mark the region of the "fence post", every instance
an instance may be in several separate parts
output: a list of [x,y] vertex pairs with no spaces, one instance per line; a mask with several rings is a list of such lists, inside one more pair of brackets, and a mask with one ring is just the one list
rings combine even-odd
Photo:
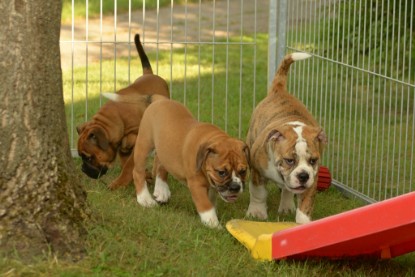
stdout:
[[[269,7],[269,30],[268,53],[268,85],[270,85],[274,77],[277,66],[283,58],[285,54],[286,44],[286,36],[287,10],[288,12],[287,0],[270,0]],[[278,22],[277,19],[277,3],[278,5]]]

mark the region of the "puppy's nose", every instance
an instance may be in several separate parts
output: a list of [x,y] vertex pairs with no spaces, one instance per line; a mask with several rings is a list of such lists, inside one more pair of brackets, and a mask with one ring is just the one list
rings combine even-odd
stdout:
[[233,182],[232,182],[229,187],[229,191],[234,192],[239,192],[241,187],[240,184]]
[[305,172],[302,172],[298,174],[297,177],[301,184],[303,184],[307,182],[309,178],[309,174]]

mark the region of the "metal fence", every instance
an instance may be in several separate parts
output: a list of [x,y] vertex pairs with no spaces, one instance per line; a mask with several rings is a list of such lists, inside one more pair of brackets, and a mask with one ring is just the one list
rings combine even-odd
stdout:
[[296,64],[296,71],[292,76],[290,85],[293,91],[319,119],[330,139],[324,160],[334,174],[335,184],[341,188],[358,194],[369,202],[383,199],[409,192],[415,189],[414,137],[415,125],[415,84],[414,1],[404,0],[382,1],[288,1],[288,9],[293,9],[302,16],[287,18],[287,51],[306,51],[315,56],[312,60]]
[[329,167],[337,187],[371,202],[413,191],[415,186],[415,108],[415,91],[414,0],[370,0],[341,1],[331,0],[263,0],[245,1],[241,0],[183,1],[180,5],[170,1],[165,6],[157,4],[152,9],[145,2],[137,6],[130,0],[127,11],[121,11],[114,0],[113,14],[93,16],[88,13],[89,8],[86,0],[84,17],[75,16],[77,7],[72,1],[72,17],[62,28],[61,38],[62,64],[64,75],[64,89],[71,146],[76,154],[76,125],[89,119],[104,101],[100,96],[103,91],[116,91],[131,82],[142,73],[132,39],[135,33],[140,33],[154,70],[169,82],[173,98],[186,104],[199,120],[213,122],[235,136],[244,138],[253,108],[265,95],[279,59],[287,52],[304,51],[313,55],[312,59],[296,63],[291,71],[289,88],[292,93],[302,100],[324,128],[329,138],[323,163]]

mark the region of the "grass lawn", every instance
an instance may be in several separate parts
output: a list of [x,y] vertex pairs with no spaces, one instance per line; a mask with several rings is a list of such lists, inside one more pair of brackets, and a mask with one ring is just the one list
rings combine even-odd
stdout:
[[[287,276],[412,276],[415,272],[413,268],[414,254],[410,254],[390,260],[381,261],[356,259],[338,261],[318,260],[262,262],[253,259],[243,245],[236,241],[226,230],[211,230],[202,225],[192,202],[188,189],[170,178],[172,197],[169,203],[156,208],[143,208],[136,203],[133,185],[113,192],[107,190],[106,186],[119,172],[119,168],[115,168],[99,181],[82,177],[94,217],[89,229],[86,257],[77,263],[68,263],[57,259],[52,256],[39,257],[39,261],[25,265],[17,259],[0,259],[0,276],[7,276],[274,276],[278,275]],[[321,218],[360,206],[359,202],[344,198],[336,189],[330,189],[317,195],[314,217]],[[223,225],[229,220],[235,218],[243,218],[249,201],[249,195],[246,191],[236,203],[228,204],[218,199],[218,216]],[[284,221],[293,220],[293,216],[279,216],[276,212],[280,194],[274,185],[269,185],[269,197],[268,201],[270,221]],[[76,162],[79,167],[81,162],[76,158]]]

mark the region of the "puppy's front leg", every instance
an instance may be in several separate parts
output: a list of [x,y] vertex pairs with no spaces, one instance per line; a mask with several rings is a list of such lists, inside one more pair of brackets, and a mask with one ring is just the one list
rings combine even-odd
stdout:
[[137,134],[130,133],[122,138],[120,146],[118,150],[119,158],[120,156],[121,167],[123,168],[130,158],[133,159],[133,150],[137,136]]
[[315,195],[317,191],[317,186],[315,181],[315,184],[308,189],[303,193],[297,196],[298,198],[298,206],[296,212],[296,222],[301,224],[308,223],[311,221],[311,215],[314,205],[314,201]]
[[220,224],[217,216],[215,207],[212,203],[209,198],[209,185],[205,180],[201,181],[200,178],[195,178],[192,180],[188,180],[188,184],[192,197],[194,203],[201,219],[202,223],[211,228],[220,228]]
[[264,182],[256,170],[252,169],[251,172],[251,179],[249,184],[250,200],[249,206],[246,215],[250,217],[255,217],[261,219],[267,219],[267,202],[266,204],[267,196],[267,191]]
[[111,189],[117,189],[117,188],[126,186],[131,182],[133,178],[133,174],[132,174],[134,167],[134,162],[133,155],[131,154],[124,164],[122,168],[121,174],[109,185],[110,190]]
[[294,193],[293,193],[289,191],[285,188],[282,188],[281,193],[280,203],[279,206],[278,213],[285,214],[293,213],[297,210],[296,209],[294,201]]

